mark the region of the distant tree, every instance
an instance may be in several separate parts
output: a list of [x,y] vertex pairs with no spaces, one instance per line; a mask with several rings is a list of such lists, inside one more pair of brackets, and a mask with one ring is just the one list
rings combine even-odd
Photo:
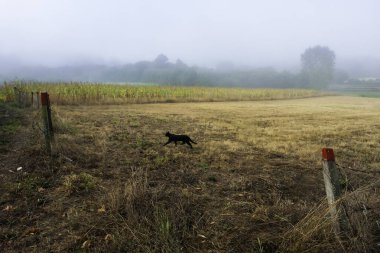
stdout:
[[320,46],[316,46],[311,48],[306,49],[304,53],[301,55],[302,69],[302,74],[309,87],[319,88],[323,88],[328,86],[332,81],[334,76],[335,58],[335,53],[327,47]]
[[181,59],[177,59],[175,65],[178,67],[183,68],[187,68],[188,67]]
[[168,57],[163,54],[159,54],[161,55],[158,55],[154,61],[155,64],[159,66],[163,66],[167,63],[168,63],[169,60]]

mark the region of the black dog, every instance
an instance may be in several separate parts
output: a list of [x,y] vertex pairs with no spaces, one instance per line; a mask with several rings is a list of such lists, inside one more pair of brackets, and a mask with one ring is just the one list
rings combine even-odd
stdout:
[[170,143],[170,142],[174,142],[176,146],[177,145],[177,141],[181,141],[182,143],[180,144],[187,144],[192,148],[193,148],[190,142],[197,144],[197,143],[192,140],[191,139],[189,136],[185,135],[178,135],[172,134],[169,132],[168,132],[164,135],[166,136],[170,139],[162,146],[164,146]]

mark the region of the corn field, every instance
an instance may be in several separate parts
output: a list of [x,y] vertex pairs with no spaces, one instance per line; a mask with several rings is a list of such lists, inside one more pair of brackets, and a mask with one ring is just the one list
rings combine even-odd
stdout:
[[299,98],[320,96],[323,94],[315,90],[303,89],[282,89],[260,88],[256,89],[242,88],[229,88],[209,87],[191,86],[193,87],[173,86],[141,85],[124,85],[93,83],[82,83],[78,82],[64,83],[52,83],[34,82],[14,81],[0,86],[0,101],[15,101],[14,87],[25,92],[48,91],[52,104],[63,105],[77,105],[82,104],[86,105],[107,104],[147,103],[178,102],[195,102],[218,101],[246,101]]

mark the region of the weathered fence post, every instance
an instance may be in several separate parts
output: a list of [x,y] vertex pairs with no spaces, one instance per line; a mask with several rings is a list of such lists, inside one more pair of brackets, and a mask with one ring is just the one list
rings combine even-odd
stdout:
[[28,101],[27,97],[27,93],[23,91],[21,91],[22,97],[22,107],[25,107],[23,108],[27,107]]
[[19,89],[18,91],[17,87],[12,88],[14,89],[15,101],[16,99],[17,106],[21,107],[20,102],[21,101]]
[[329,148],[323,148],[322,151],[323,176],[324,178],[325,187],[329,208],[330,214],[333,221],[335,234],[338,235],[340,234],[342,227],[341,225],[345,222],[345,218],[343,214],[340,209],[340,205],[337,201],[341,195],[341,189],[338,171],[336,168],[335,157],[333,149]]
[[34,107],[34,92],[31,92],[31,106]]
[[47,150],[50,155],[52,154],[51,146],[51,142],[52,142],[54,137],[51,117],[51,113],[49,96],[47,92],[41,92],[41,98],[42,114],[44,125],[44,130],[46,145]]
[[36,92],[37,98],[37,107],[39,110],[40,106],[40,92]]

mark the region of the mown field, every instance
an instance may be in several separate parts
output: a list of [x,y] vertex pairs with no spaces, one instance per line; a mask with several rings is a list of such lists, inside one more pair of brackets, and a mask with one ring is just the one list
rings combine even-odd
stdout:
[[[55,156],[50,160],[44,151],[44,142],[40,128],[40,113],[34,109],[18,109],[3,105],[0,114],[4,139],[0,146],[0,243],[4,252],[284,252],[377,252],[380,241],[380,187],[378,178],[380,171],[380,100],[355,97],[325,97],[268,101],[137,104],[91,106],[57,105],[52,107],[56,132]],[[343,175],[344,198],[354,205],[350,231],[338,240],[334,235],[328,213],[321,168],[321,150],[324,146],[334,148],[340,170]],[[187,146],[170,144],[164,147],[166,131],[188,135],[198,143],[192,150]]]

